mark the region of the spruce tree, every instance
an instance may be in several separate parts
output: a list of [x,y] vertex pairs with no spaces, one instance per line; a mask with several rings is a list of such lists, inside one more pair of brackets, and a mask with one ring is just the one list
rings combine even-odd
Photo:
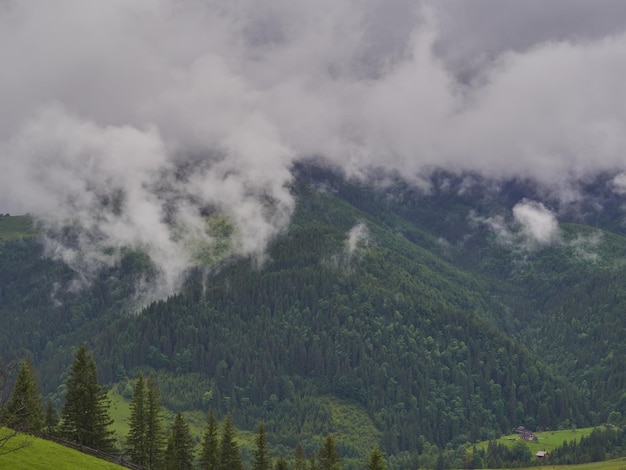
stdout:
[[35,433],[42,430],[44,422],[42,401],[39,386],[32,366],[29,361],[24,360],[21,364],[10,399],[3,411],[3,421],[5,425],[17,431],[28,433]]
[[220,450],[219,454],[220,462],[219,470],[243,470],[243,465],[238,445],[235,441],[235,434],[231,416],[227,415],[224,424],[223,431],[220,443]]
[[147,466],[152,469],[156,469],[161,467],[163,462],[165,441],[164,433],[161,414],[162,409],[161,407],[159,393],[156,380],[152,374],[148,379],[147,384],[146,409],[146,431],[147,453]]
[[385,460],[383,452],[379,448],[377,444],[372,450],[369,455],[367,467],[368,470],[386,470]]
[[199,467],[202,470],[218,470],[219,466],[218,438],[217,423],[213,409],[208,412],[207,427],[203,436],[201,453]]
[[255,440],[256,447],[253,453],[253,470],[270,470],[271,468],[270,459],[268,451],[267,442],[267,438],[264,427],[263,423],[259,423],[258,432],[257,436]]
[[295,449],[294,470],[306,470],[307,465],[306,462],[306,455],[302,444],[298,442]]
[[319,452],[319,466],[321,470],[337,470],[341,468],[340,463],[340,459],[339,454],[336,447],[336,443],[334,437],[328,434],[323,445]]
[[190,433],[189,426],[179,411],[176,416],[170,432],[165,453],[165,468],[168,470],[191,470],[193,467],[193,448],[194,446],[193,439]]
[[56,409],[55,409],[51,399],[46,400],[45,413],[45,429],[48,434],[54,434],[59,423],[59,416]]
[[109,401],[106,395],[106,391],[98,384],[96,364],[93,358],[88,352],[85,344],[79,347],[74,360],[70,368],[66,382],[66,397],[62,412],[62,433],[67,439],[88,447],[104,451],[112,451],[114,442],[113,433],[107,429],[113,422],[108,413]]
[[144,466],[148,464],[149,457],[148,454],[148,439],[147,435],[148,421],[148,414],[146,385],[141,372],[133,390],[133,394],[130,405],[130,411],[129,432],[126,440],[127,450],[131,461],[136,464]]

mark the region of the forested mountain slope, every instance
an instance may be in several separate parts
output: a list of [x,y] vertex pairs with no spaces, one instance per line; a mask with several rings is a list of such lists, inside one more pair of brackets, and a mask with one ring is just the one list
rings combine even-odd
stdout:
[[[316,437],[336,430],[337,424],[322,405],[323,397],[335,397],[361,407],[376,428],[382,448],[389,454],[420,451],[426,442],[439,444],[488,438],[522,424],[532,428],[599,422],[612,410],[626,412],[623,396],[625,351],[619,340],[625,331],[622,316],[625,237],[589,226],[590,220],[570,217],[572,223],[561,224],[558,241],[542,246],[521,248],[513,242],[519,230],[512,226],[508,243],[499,238],[487,221],[506,219],[516,201],[537,195],[535,189],[522,184],[494,189],[477,183],[468,191],[460,191],[454,178],[436,175],[427,194],[399,181],[379,188],[349,181],[327,169],[306,165],[296,168],[297,179],[292,188],[298,203],[289,230],[273,242],[263,263],[248,259],[225,259],[215,265],[194,269],[182,293],[135,311],[136,279],[150,279],[150,261],[140,253],[129,252],[118,266],[100,274],[90,286],[75,290],[73,273],[60,263],[42,257],[42,247],[36,238],[6,241],[0,248],[0,317],[4,325],[0,350],[3,356],[33,355],[45,390],[58,393],[74,347],[85,340],[94,349],[102,382],[111,383],[135,376],[140,369],[154,369],[172,380],[163,386],[166,405],[181,409],[213,407],[219,414],[232,413],[238,426],[253,429],[261,419],[275,442],[292,449],[299,440],[309,449],[317,448]],[[344,455],[364,455],[361,443],[341,442]]]

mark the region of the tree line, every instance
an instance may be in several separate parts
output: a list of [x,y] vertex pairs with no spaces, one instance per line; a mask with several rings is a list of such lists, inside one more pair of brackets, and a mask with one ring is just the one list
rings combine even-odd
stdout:
[[[110,402],[105,388],[99,385],[95,360],[84,344],[77,349],[66,380],[65,400],[59,417],[50,400],[44,405],[34,367],[29,360],[22,361],[10,395],[0,410],[0,424],[16,432],[44,436],[58,436],[81,446],[109,453],[121,453],[131,462],[148,469],[163,470],[244,470],[244,463],[236,436],[237,431],[229,414],[225,417],[220,435],[218,423],[214,411],[209,409],[204,433],[198,452],[188,424],[182,413],[178,411],[168,431],[164,427],[158,386],[153,374],[146,379],[141,372],[134,385],[129,407],[130,411],[128,434],[122,442],[116,442],[109,427],[113,422],[109,413]],[[272,460],[264,424],[260,423],[257,430],[251,466],[252,470],[337,470],[343,468],[335,437],[331,434],[327,435],[320,449],[308,459],[302,446],[297,444],[291,463],[283,454]],[[367,457],[366,468],[370,470],[384,470],[386,466],[384,455],[377,445]]]

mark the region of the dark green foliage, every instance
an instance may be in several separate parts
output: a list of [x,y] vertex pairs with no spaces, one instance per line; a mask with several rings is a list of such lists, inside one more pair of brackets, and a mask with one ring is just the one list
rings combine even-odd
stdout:
[[[289,468],[288,463],[284,456],[279,456],[274,466],[274,470],[288,470]],[[271,467],[266,467],[269,468]]]
[[601,461],[607,459],[613,459],[626,456],[626,429],[607,426],[605,429],[595,428],[589,436],[583,436],[579,442],[573,441],[564,443],[550,454],[550,463],[562,465],[569,465]]
[[271,468],[268,446],[267,441],[267,436],[264,427],[263,423],[260,423],[258,428],[257,435],[255,439],[255,448],[253,452],[253,470],[270,470]]
[[60,420],[58,413],[53,404],[49,398],[46,402],[44,413],[44,420],[45,432],[51,435],[54,435]]
[[180,412],[176,414],[176,416],[170,432],[165,453],[165,466],[166,470],[191,470],[193,467],[193,451],[194,443],[187,423]]
[[62,410],[62,420],[61,431],[63,436],[69,440],[94,449],[105,451],[110,451],[113,447],[112,431],[107,430],[112,421],[108,413],[109,401],[106,396],[106,392],[98,383],[96,364],[92,356],[88,353],[86,345],[82,344],[77,350],[74,361],[70,367],[66,383],[66,390],[65,403]]
[[221,440],[220,439],[219,455],[220,463],[219,470],[243,470],[243,465],[240,454],[239,447],[235,441],[235,432],[231,416],[229,415],[225,418]]
[[494,441],[489,442],[485,457],[485,464],[487,468],[518,467],[527,467],[533,457],[533,456],[527,444],[522,441],[517,441],[513,446],[509,447]]
[[141,372],[133,390],[133,394],[130,405],[129,433],[126,439],[126,443],[128,450],[128,454],[132,462],[139,465],[147,465],[149,461],[149,442],[147,437],[149,420],[147,402],[147,393],[145,381]]
[[217,423],[213,410],[209,410],[206,430],[203,436],[199,467],[201,470],[218,470],[219,466],[219,447]]
[[[60,264],[43,258],[41,245],[33,239],[7,241],[0,247],[0,352],[34,357],[46,392],[60,395],[59,378],[73,346],[88,337],[93,345],[103,383],[115,382],[129,371],[156,368],[164,404],[175,411],[214,408],[219,417],[233,412],[240,426],[251,432],[262,420],[280,454],[301,443],[308,456],[318,451],[314,436],[337,432],[330,409],[320,406],[321,397],[336,397],[359,408],[376,428],[368,440],[339,442],[342,457],[362,460],[377,440],[391,468],[411,468],[431,442],[443,450],[447,445],[492,438],[520,424],[536,429],[606,422],[611,411],[626,416],[626,351],[623,312],[626,305],[625,268],[617,261],[626,255],[624,227],[603,212],[586,221],[562,208],[563,220],[593,223],[615,232],[595,232],[591,226],[560,224],[562,243],[529,251],[500,244],[488,225],[477,220],[497,216],[511,219],[511,208],[524,197],[540,199],[536,189],[521,182],[509,182],[496,191],[466,184],[472,176],[434,174],[428,195],[399,180],[379,190],[312,165],[296,165],[293,192],[298,204],[289,230],[270,245],[266,262],[260,267],[248,259],[232,259],[209,272],[195,271],[182,292],[131,315],[135,279],[149,278],[151,266],[144,254],[128,251],[119,265],[105,271],[83,292],[68,289],[74,273]],[[359,223],[367,227],[367,238],[347,249],[348,232]],[[611,215],[620,214],[617,202],[602,194],[608,200]],[[433,467],[438,454],[423,457]]]
[[307,465],[307,461],[305,451],[300,442],[298,442],[295,449],[294,458],[294,470],[306,470]]
[[161,414],[162,412],[159,395],[159,390],[154,376],[150,375],[147,382],[146,399],[145,407],[146,413],[145,437],[147,444],[147,465],[149,468],[156,469],[160,468],[163,462],[164,454],[165,439]]
[[386,470],[385,458],[383,452],[379,448],[377,444],[369,454],[367,462],[367,470]]
[[38,383],[33,366],[28,360],[21,361],[21,363],[12,393],[8,402],[1,412],[2,416],[1,422],[8,427],[20,432],[31,433],[37,433],[44,427],[44,418],[42,400]]
[[337,445],[335,439],[332,435],[328,435],[325,440],[318,454],[319,458],[319,466],[320,470],[339,470],[341,467],[341,460],[337,449]]

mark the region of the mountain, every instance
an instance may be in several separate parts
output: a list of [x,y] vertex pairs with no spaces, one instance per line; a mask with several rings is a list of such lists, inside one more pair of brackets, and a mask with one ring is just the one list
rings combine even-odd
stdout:
[[[291,190],[298,202],[289,229],[271,243],[264,260],[227,257],[193,268],[181,293],[138,309],[141,285],[155,276],[149,259],[140,252],[128,251],[118,265],[99,273],[91,284],[78,288],[74,272],[60,262],[45,257],[44,243],[25,217],[0,218],[0,357],[33,357],[45,391],[60,401],[64,374],[75,346],[86,341],[95,354],[102,383],[114,384],[136,376],[141,369],[158,373],[165,405],[174,410],[214,408],[219,416],[231,412],[238,427],[253,430],[262,419],[274,447],[290,452],[300,440],[308,453],[319,447],[319,436],[337,431],[341,455],[360,459],[377,440],[395,464],[419,453],[430,444],[441,446],[494,437],[521,424],[534,430],[602,423],[611,411],[626,413],[623,303],[626,245],[618,198],[607,193],[602,178],[583,187],[584,204],[562,203],[526,180],[496,184],[471,175],[433,174],[426,191],[394,177],[376,184],[350,180],[338,172],[313,164],[298,164]],[[10,236],[6,225],[23,227]],[[558,213],[559,224],[549,215]]]

